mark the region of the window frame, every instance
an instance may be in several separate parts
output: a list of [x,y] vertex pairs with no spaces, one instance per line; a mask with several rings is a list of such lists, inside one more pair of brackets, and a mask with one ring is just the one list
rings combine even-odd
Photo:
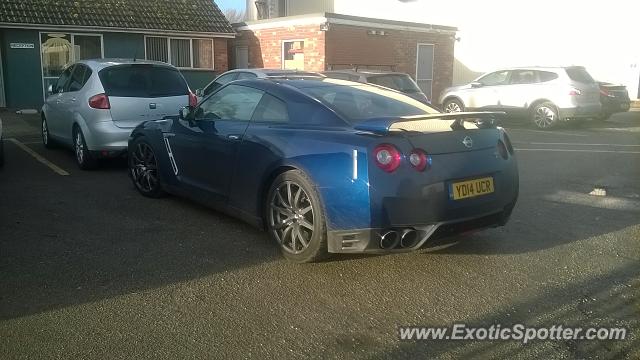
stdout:
[[[152,35],[144,35],[144,56],[145,60],[154,61],[158,60],[149,59],[147,51],[147,38],[154,38],[165,39],[167,46],[167,63],[172,65],[181,70],[209,71],[215,70],[215,43],[214,38],[194,37],[165,36]],[[190,63],[190,67],[180,67],[176,66],[171,63],[171,40],[189,40]],[[193,56],[194,52],[194,40],[207,40],[211,41],[211,45],[212,67],[208,68],[194,67],[194,60]]]
[[[293,70],[291,69],[287,69],[285,66],[285,43],[289,43],[302,42],[303,46],[303,55],[305,55],[305,62],[306,60],[306,56],[304,51],[304,47],[306,42],[306,39],[298,38],[294,39],[282,39],[281,42],[281,47],[280,51],[281,55],[281,69],[286,70]],[[303,64],[303,69],[294,69],[297,70],[302,71],[306,71],[308,70],[304,69],[305,66],[304,61]]]

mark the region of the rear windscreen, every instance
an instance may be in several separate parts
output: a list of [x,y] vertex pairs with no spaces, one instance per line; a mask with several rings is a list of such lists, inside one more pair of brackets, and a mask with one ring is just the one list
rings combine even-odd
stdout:
[[567,68],[566,71],[568,75],[571,80],[583,83],[594,83],[595,81],[585,69],[581,67],[570,67],[572,68]]
[[163,97],[186,95],[189,93],[188,87],[182,75],[175,69],[163,66],[144,64],[132,65],[123,65],[106,68],[99,72],[99,76],[103,85],[105,92],[108,96],[123,97],[142,97],[146,98]]

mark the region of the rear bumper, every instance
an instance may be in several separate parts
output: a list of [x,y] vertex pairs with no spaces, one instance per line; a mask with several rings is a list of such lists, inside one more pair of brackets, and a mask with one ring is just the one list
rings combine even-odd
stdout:
[[120,152],[127,149],[129,136],[133,128],[121,128],[116,126],[113,121],[99,121],[101,122],[88,123],[87,125],[88,131],[84,132],[86,142],[89,150],[99,152],[105,151],[108,152]]
[[[332,253],[372,253],[370,254],[405,252],[415,251],[436,240],[456,235],[493,227],[504,226],[508,221],[517,199],[513,201],[499,211],[467,218],[460,218],[453,220],[439,222],[428,225],[409,225],[385,229],[379,228],[333,231],[328,231],[328,251]],[[382,235],[390,231],[394,231],[397,235],[397,239],[393,243],[388,240],[382,241]],[[415,231],[416,237],[409,238],[409,230]]]
[[606,114],[612,114],[622,112],[627,112],[630,108],[630,100],[626,100],[622,99],[619,100],[615,99],[608,99],[606,100],[602,100],[602,112]]

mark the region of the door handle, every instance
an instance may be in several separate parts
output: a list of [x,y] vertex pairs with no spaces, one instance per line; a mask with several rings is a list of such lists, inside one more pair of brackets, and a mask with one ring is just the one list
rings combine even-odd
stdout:
[[233,134],[229,134],[231,135],[228,135],[228,139],[233,140],[238,140],[240,139],[240,135]]

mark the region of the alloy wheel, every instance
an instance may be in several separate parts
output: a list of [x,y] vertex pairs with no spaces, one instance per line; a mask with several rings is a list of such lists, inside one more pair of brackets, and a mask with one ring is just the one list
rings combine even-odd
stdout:
[[48,129],[47,125],[46,120],[43,119],[42,122],[42,137],[43,143],[45,146],[48,145],[49,141],[48,134]]
[[82,133],[78,130],[76,133],[75,140],[75,152],[77,160],[79,164],[83,164],[85,160],[85,148],[84,141]]
[[546,128],[551,127],[555,123],[556,119],[556,115],[554,111],[548,107],[542,106],[536,109],[534,116],[534,121],[536,125],[540,128]]
[[305,250],[309,245],[314,234],[314,210],[309,196],[301,186],[291,181],[285,181],[275,189],[270,200],[269,215],[269,224],[272,232],[284,250],[293,254],[298,254]]
[[445,108],[445,112],[448,113],[460,112],[462,111],[459,105],[455,102],[449,102]]
[[158,184],[157,162],[156,161],[155,155],[151,147],[145,143],[138,143],[135,149],[131,154],[131,160],[130,171],[134,182],[138,188],[144,192],[152,192],[157,188]]

